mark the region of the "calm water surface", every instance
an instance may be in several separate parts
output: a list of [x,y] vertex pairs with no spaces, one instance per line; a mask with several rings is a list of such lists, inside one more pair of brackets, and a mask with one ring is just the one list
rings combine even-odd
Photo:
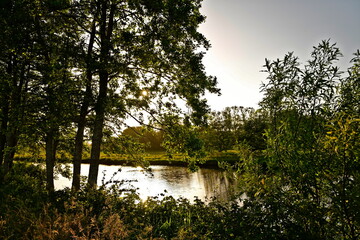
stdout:
[[[103,181],[107,182],[112,176],[113,180],[126,180],[128,181],[124,187],[132,187],[137,189],[137,191],[142,199],[152,196],[152,197],[157,196],[161,198],[162,194],[174,196],[174,198],[183,197],[193,201],[195,196],[205,201],[207,198],[216,197],[222,200],[228,200],[235,188],[234,180],[230,179],[225,172],[215,169],[200,169],[194,173],[190,173],[186,167],[166,166],[151,166],[151,173],[148,173],[141,168],[137,167],[121,166],[123,167],[115,166],[100,165],[99,170],[98,185],[101,185]],[[61,189],[65,187],[71,187],[71,180],[65,178],[60,176],[55,182],[56,189]],[[89,164],[82,164],[81,175],[87,176],[89,169]]]

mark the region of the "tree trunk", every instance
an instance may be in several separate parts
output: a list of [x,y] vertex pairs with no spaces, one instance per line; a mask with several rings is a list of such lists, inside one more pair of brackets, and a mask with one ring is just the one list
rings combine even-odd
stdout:
[[[9,64],[8,70],[9,74],[12,74],[12,80],[11,85],[9,88],[9,94],[6,94],[5,98],[6,102],[3,108],[4,113],[1,125],[1,130],[3,131],[0,136],[0,152],[1,162],[3,159],[3,177],[9,172],[12,167],[13,163],[13,159],[16,151],[16,147],[18,142],[19,133],[21,124],[23,120],[24,110],[21,105],[23,91],[23,87],[25,82],[25,76],[26,62],[23,62],[21,65],[16,63],[15,57]],[[20,70],[17,74],[13,69]],[[17,66],[21,66],[20,69],[16,67]]]
[[75,140],[75,146],[73,162],[73,173],[72,190],[77,192],[80,188],[80,184],[81,164],[83,148],[83,141],[86,118],[86,114],[84,118],[81,113],[78,122],[78,127]]
[[91,84],[92,82],[92,70],[91,57],[95,38],[96,30],[96,21],[94,17],[88,48],[87,55],[86,83],[86,87],[84,99],[81,107],[78,122],[78,127],[75,140],[75,144],[73,164],[73,178],[72,187],[73,191],[78,191],[80,188],[80,183],[81,165],[83,148],[83,144],[84,132],[86,124],[86,117],[88,113],[89,101],[90,103],[92,92]]
[[89,82],[89,84],[86,88],[85,96],[84,101],[81,107],[80,114],[78,121],[78,127],[75,140],[74,158],[73,161],[73,178],[72,187],[73,191],[78,191],[80,188],[80,183],[81,165],[83,148],[83,144],[84,132],[86,124],[86,118],[89,105],[89,103],[91,96],[91,82]]
[[[47,118],[45,133],[45,148],[46,160],[45,158],[46,164],[46,175],[47,189],[49,193],[54,192],[54,170],[56,154],[56,136],[59,130],[57,120],[57,114],[60,114],[56,110],[56,99],[54,98],[55,92],[54,94],[54,89],[48,86],[47,91],[47,97],[46,95],[48,107]],[[51,79],[49,76],[45,75],[45,79]]]
[[15,155],[15,148],[17,144],[17,136],[16,132],[12,131],[8,133],[6,137],[6,145],[4,151],[5,153],[4,155],[3,172],[4,177],[10,170],[12,168],[14,155]]
[[4,156],[5,152],[4,152],[6,144],[6,136],[8,120],[9,105],[7,100],[2,107],[2,115],[0,129],[0,170],[3,164]]
[[[2,109],[1,115],[0,136],[0,166],[2,166],[4,160],[6,143],[6,136],[9,119],[10,103],[10,98],[11,88],[9,83],[6,83],[2,93],[1,111]],[[11,77],[13,71],[13,67],[12,60],[10,59],[7,66],[7,72]],[[3,173],[2,171],[1,174]]]
[[55,135],[53,131],[49,131],[46,136],[45,143],[46,141],[46,175],[47,189],[50,193],[54,191],[54,168],[55,164],[56,146]]
[[88,183],[92,186],[96,186],[97,182],[100,155],[102,138],[103,134],[103,129],[105,113],[106,98],[107,92],[107,84],[108,74],[103,72],[100,76],[100,82],[99,93],[95,108],[96,117],[95,117],[93,133],[92,139],[91,158],[90,168],[89,170]]
[[110,41],[113,30],[113,21],[116,5],[112,4],[110,8],[108,24],[107,21],[107,16],[108,8],[107,1],[103,1],[101,4],[100,33],[100,59],[99,80],[99,93],[95,107],[95,111],[96,115],[94,125],[92,140],[91,157],[91,161],[89,173],[88,182],[92,187],[96,186],[98,176],[98,172],[100,155],[102,138],[103,134],[103,130],[105,115],[105,111],[107,96],[107,90],[108,86],[109,74],[107,68],[109,56],[110,55],[111,43]]
[[6,137],[1,131],[0,136],[0,172],[1,170],[1,169],[3,165],[4,152],[6,141]]
[[[8,161],[5,160],[6,156],[6,146],[8,145],[7,141],[8,135],[7,136],[10,114],[10,110],[11,106],[10,105],[12,94],[11,95],[12,89],[11,84],[9,79],[3,90],[2,109],[2,116],[0,130],[0,171],[1,169],[0,174],[1,179],[3,179],[9,170],[10,166],[6,166]],[[6,70],[8,74],[14,78],[14,66],[16,63],[15,59],[13,55],[11,55],[7,64],[7,66]]]

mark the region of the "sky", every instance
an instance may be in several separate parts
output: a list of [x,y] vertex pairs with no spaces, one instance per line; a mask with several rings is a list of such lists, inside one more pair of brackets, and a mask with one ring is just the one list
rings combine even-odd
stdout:
[[212,46],[205,56],[204,63],[207,73],[218,78],[218,86],[223,94],[219,97],[212,95],[206,95],[211,109],[219,111],[229,106],[258,107],[258,103],[262,98],[260,91],[261,82],[266,82],[266,73],[261,72],[266,58],[273,60],[284,57],[285,53],[292,52],[300,58],[300,62],[304,63],[309,59],[313,46],[317,46],[321,41],[329,39],[339,47],[344,56],[339,63],[342,70],[346,70],[353,53],[360,48],[360,0],[203,0],[201,12],[207,17],[206,22],[200,26],[199,31],[205,35],[210,42]]

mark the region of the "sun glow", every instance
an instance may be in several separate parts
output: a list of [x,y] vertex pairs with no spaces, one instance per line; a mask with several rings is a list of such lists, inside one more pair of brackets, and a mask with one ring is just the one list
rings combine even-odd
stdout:
[[146,90],[142,90],[141,93],[142,96],[147,97],[149,94],[150,93]]

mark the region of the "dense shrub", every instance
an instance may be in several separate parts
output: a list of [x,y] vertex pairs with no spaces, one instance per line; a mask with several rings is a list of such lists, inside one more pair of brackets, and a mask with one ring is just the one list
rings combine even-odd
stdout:
[[[41,168],[31,165],[16,165],[14,169],[21,169],[24,174],[14,171],[0,188],[0,239],[221,239],[341,239],[352,239],[338,232],[339,226],[334,226],[341,216],[332,215],[333,219],[323,218],[330,215],[325,210],[331,210],[334,206],[321,207],[309,204],[309,200],[298,195],[290,189],[283,189],[281,184],[273,179],[267,178],[264,183],[261,179],[252,194],[241,200],[224,203],[214,199],[206,203],[198,199],[191,202],[186,199],[175,199],[170,196],[161,196],[162,198],[150,198],[143,202],[134,191],[125,191],[122,187],[121,182],[108,187],[102,186],[95,190],[84,186],[76,194],[67,188],[49,195],[45,190],[45,185],[41,172]],[[350,213],[356,215],[357,208],[354,204]],[[356,228],[356,218],[354,224]]]
[[7,239],[136,239],[230,239],[235,237],[239,228],[239,205],[230,206],[214,201],[207,204],[196,198],[193,204],[188,199],[175,199],[170,196],[163,196],[163,199],[151,198],[145,201],[141,201],[138,195],[131,191],[126,191],[121,187],[121,183],[115,184],[108,188],[102,186],[95,190],[84,186],[78,192],[74,193],[67,189],[48,194],[45,190],[45,185],[42,170],[39,166],[32,165],[16,164],[12,173],[1,186],[0,192],[2,200],[0,204],[0,239]]

